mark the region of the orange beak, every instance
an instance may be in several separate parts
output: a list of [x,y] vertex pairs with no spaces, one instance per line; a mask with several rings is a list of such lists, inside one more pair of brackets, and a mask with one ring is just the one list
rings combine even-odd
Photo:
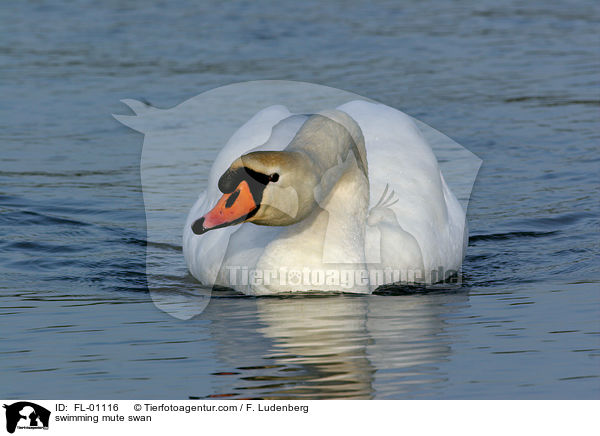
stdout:
[[210,230],[236,224],[242,222],[248,218],[250,214],[256,211],[257,207],[251,191],[247,181],[242,180],[233,192],[223,195],[213,209],[193,223],[192,230],[195,234],[200,235]]

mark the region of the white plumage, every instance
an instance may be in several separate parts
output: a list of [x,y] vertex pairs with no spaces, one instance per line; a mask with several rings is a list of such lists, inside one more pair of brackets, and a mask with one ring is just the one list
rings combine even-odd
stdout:
[[[300,131],[310,138],[311,131],[301,130],[309,116],[291,114],[284,106],[271,106],[259,112],[236,131],[218,155],[210,172],[207,191],[201,194],[189,213],[183,236],[183,249],[188,269],[202,284],[226,286],[250,294],[302,291],[329,291],[370,292],[381,284],[381,272],[394,270],[403,274],[400,279],[427,283],[441,279],[460,268],[464,255],[466,235],[465,212],[446,184],[431,148],[411,118],[399,111],[384,105],[358,100],[341,105],[336,109],[348,115],[359,127],[359,133],[353,131],[353,122],[345,125],[354,139],[362,132],[368,165],[368,181],[360,163],[360,153],[331,166],[331,156],[312,155],[314,159],[328,162],[320,177],[325,188],[319,205],[309,217],[295,224],[284,226],[257,225],[250,222],[212,230],[200,235],[193,234],[191,224],[214,207],[222,194],[217,187],[218,180],[234,161],[244,154],[255,151],[279,151],[287,148]],[[350,289],[335,282],[334,271],[353,271],[357,274]],[[318,271],[331,275],[331,280],[323,282]],[[336,120],[335,111],[322,113]],[[272,274],[268,283],[263,275]],[[319,147],[328,147],[328,143],[320,143]],[[255,277],[245,279],[246,272]],[[299,181],[303,174],[295,174]],[[298,281],[298,273],[305,276]]]

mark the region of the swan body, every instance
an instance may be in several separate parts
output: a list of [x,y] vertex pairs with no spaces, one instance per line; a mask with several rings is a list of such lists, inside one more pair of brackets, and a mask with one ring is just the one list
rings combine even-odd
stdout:
[[282,106],[271,106],[259,112],[235,132],[216,158],[210,173],[207,190],[201,194],[188,215],[183,236],[183,249],[188,269],[202,284],[224,286],[255,295],[300,291],[342,291],[368,293],[380,285],[391,283],[433,283],[459,270],[464,256],[466,236],[465,213],[445,182],[433,152],[410,117],[385,105],[357,100],[313,115],[294,115]]

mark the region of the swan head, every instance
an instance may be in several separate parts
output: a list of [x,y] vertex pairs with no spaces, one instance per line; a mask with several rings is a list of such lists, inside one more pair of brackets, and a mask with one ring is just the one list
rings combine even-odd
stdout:
[[218,186],[223,195],[214,208],[192,224],[192,231],[199,235],[211,230],[246,222],[252,222],[259,225],[280,226],[292,225],[307,217],[315,206],[314,191],[318,183],[317,170],[312,160],[305,154],[299,151],[257,151],[242,156],[235,160],[219,180]]
[[338,110],[321,112],[310,117],[303,125],[284,151],[257,151],[246,154],[235,160],[219,180],[218,187],[223,195],[214,208],[192,224],[192,231],[196,234],[202,234],[208,231],[244,222],[272,226],[285,226],[297,223],[305,218],[323,201],[344,172],[352,165],[358,168],[368,184],[368,172],[364,139],[359,125],[346,114]]

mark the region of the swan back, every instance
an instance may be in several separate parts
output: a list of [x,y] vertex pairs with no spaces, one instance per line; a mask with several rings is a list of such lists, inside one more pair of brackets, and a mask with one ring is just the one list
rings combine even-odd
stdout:
[[[400,230],[395,235],[405,236],[406,243],[415,253],[417,245],[421,253],[425,276],[423,281],[430,282],[435,281],[437,272],[441,268],[445,271],[456,272],[460,267],[464,253],[463,249],[465,217],[464,212],[443,179],[436,157],[419,129],[410,116],[384,105],[362,101],[353,101],[337,107],[348,114],[360,125],[365,140],[370,166],[377,169],[370,172],[371,209],[375,209],[376,203],[388,185],[393,190],[398,201],[387,207],[395,213]],[[367,247],[367,259],[386,258],[385,253],[379,253],[382,244],[370,243]],[[394,263],[393,254],[388,254],[386,263]],[[369,225],[366,230],[372,233],[377,230]],[[401,252],[403,246],[399,246],[396,252]],[[413,264],[419,264],[419,260],[415,258]],[[436,272],[432,278],[432,270]]]

